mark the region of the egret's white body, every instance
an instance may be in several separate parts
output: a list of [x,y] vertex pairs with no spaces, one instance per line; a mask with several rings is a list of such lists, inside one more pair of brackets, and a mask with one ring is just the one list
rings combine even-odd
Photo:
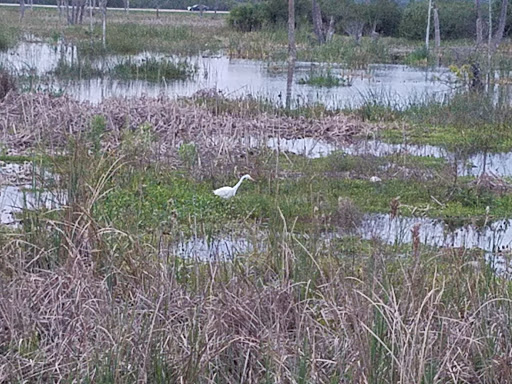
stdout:
[[247,174],[241,177],[241,178],[235,186],[231,187],[228,186],[222,187],[213,191],[214,194],[221,197],[221,198],[228,199],[233,197],[242,183],[245,179],[253,180],[254,181],[250,175]]

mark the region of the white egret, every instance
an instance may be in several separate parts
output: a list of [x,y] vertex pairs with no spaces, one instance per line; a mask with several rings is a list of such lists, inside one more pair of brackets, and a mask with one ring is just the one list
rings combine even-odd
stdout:
[[223,187],[220,188],[213,191],[214,194],[223,198],[226,199],[232,198],[236,193],[238,189],[244,180],[247,179],[254,181],[254,180],[249,174],[245,174],[247,175],[242,176],[236,185],[232,187],[227,186]]

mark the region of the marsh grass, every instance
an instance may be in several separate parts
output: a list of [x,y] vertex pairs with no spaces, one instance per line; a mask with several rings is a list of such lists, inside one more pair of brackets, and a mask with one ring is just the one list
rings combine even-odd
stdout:
[[7,49],[12,46],[14,42],[14,38],[13,36],[15,33],[12,28],[7,28],[3,22],[0,28],[0,51],[6,50]]
[[376,243],[363,245],[348,241],[345,245],[319,246],[316,236],[298,237],[293,218],[278,214],[278,220],[271,222],[268,250],[263,253],[237,258],[230,262],[205,263],[172,257],[161,259],[150,235],[152,229],[132,228],[121,230],[103,220],[104,212],[95,205],[109,197],[110,185],[127,164],[104,155],[94,161],[78,143],[62,176],[71,201],[54,218],[40,213],[31,230],[24,230],[11,239],[2,237],[1,278],[4,286],[0,314],[3,329],[1,375],[7,381],[29,380],[36,382],[76,379],[107,382],[207,382],[215,378],[220,383],[278,381],[327,383],[340,381],[385,383],[420,382],[438,383],[486,377],[489,381],[502,379],[507,365],[505,357],[512,347],[507,333],[510,326],[510,281],[495,277],[479,255],[457,250],[406,252],[399,258],[391,249]]
[[[363,179],[338,178],[331,172],[355,172],[362,177],[379,169],[382,161],[339,155],[316,160],[261,150],[260,155],[250,158],[258,182],[244,185],[234,201],[217,200],[210,190],[236,181],[231,170],[216,166],[210,178],[197,171],[206,148],[195,134],[193,151],[190,142],[173,147],[182,163],[170,164],[153,156],[162,139],[158,123],[125,130],[115,150],[104,145],[115,130],[109,122],[121,118],[117,107],[116,114],[92,112],[83,129],[62,141],[67,153],[50,167],[59,176],[51,187],[67,195],[59,210],[26,211],[19,231],[0,233],[0,323],[2,327],[0,376],[5,382],[29,381],[39,383],[56,381],[119,382],[298,382],[439,383],[468,381],[505,382],[512,343],[509,332],[511,326],[510,281],[495,274],[481,253],[457,249],[432,250],[420,244],[393,246],[352,237],[325,241],[324,233],[333,228],[349,233],[369,204],[389,210],[389,198],[398,194],[416,204],[443,190],[442,177],[432,182],[388,179],[376,186]],[[246,229],[255,234],[265,232],[264,247],[228,261],[205,262],[195,259],[183,259],[165,251],[165,245],[183,237],[184,232],[199,236]],[[423,159],[401,158],[401,164],[440,168]]]
[[88,79],[98,77],[102,77],[105,75],[105,71],[98,67],[93,61],[87,58],[74,61],[70,62],[69,60],[63,59],[59,60],[56,67],[50,74],[61,79]]
[[194,77],[197,73],[198,69],[197,65],[193,65],[187,60],[183,60],[175,61],[163,59],[164,60],[158,60],[154,58],[149,58],[140,63],[133,62],[129,59],[115,65],[110,72],[113,77],[123,79],[142,79],[154,82],[173,80],[186,80]]

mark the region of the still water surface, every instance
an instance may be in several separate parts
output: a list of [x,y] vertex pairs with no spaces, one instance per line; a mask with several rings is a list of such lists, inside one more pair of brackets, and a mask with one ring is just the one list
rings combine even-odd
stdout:
[[[191,96],[199,90],[215,88],[228,97],[252,96],[265,99],[282,105],[286,89],[286,71],[283,64],[267,63],[262,61],[231,59],[223,56],[215,57],[192,57],[187,60],[198,67],[198,73],[193,79],[185,81],[164,81],[153,83],[142,80],[123,81],[106,78],[97,78],[67,81],[57,79],[50,73],[57,68],[59,61],[76,66],[81,61],[76,47],[62,44],[53,45],[42,42],[24,42],[6,52],[0,53],[0,63],[20,73],[49,77],[40,84],[56,91],[61,90],[80,100],[86,100],[97,103],[108,97],[130,97],[143,95],[156,96],[162,93],[174,97]],[[327,88],[295,83],[293,87],[293,98],[296,105],[323,103],[329,108],[342,107],[356,107],[369,99],[391,103],[395,108],[413,101],[427,98],[445,99],[451,92],[449,81],[453,80],[447,68],[426,69],[409,67],[402,65],[370,65],[367,70],[347,70],[337,66],[330,67],[331,73],[350,79],[352,86],[343,86]],[[133,56],[111,56],[95,59],[92,64],[97,68],[108,67],[129,58],[133,62],[141,61],[151,58],[166,58],[162,55],[146,53]],[[307,78],[311,74],[325,73],[326,67],[318,63],[297,63],[295,79]]]

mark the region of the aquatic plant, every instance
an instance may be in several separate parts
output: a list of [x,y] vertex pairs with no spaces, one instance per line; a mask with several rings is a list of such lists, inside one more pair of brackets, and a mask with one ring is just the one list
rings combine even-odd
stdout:
[[348,77],[344,77],[333,74],[332,70],[328,70],[324,72],[318,72],[312,71],[308,77],[303,77],[298,79],[298,84],[304,84],[321,87],[349,86],[353,85]]
[[187,60],[177,60],[177,61],[166,59],[160,60],[152,57],[144,59],[140,62],[135,62],[129,59],[123,61],[115,65],[109,72],[113,77],[123,79],[142,79],[153,82],[179,80],[186,80],[191,78],[198,72],[198,67]]

